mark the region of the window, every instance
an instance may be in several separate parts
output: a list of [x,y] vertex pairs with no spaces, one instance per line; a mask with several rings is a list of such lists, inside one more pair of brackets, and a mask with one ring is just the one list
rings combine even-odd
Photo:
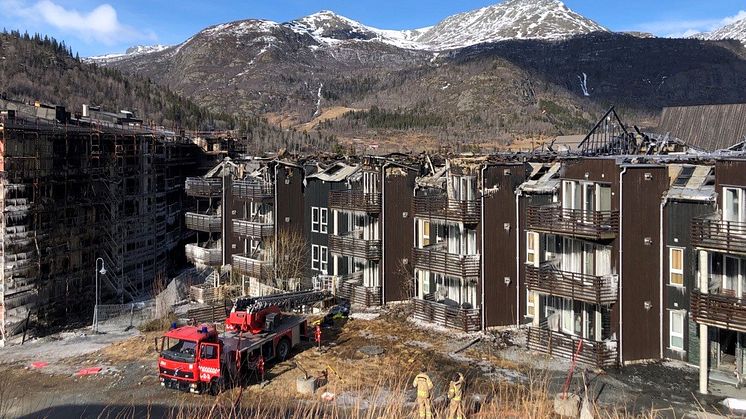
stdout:
[[684,286],[683,266],[683,262],[684,248],[670,248],[669,251],[670,254],[669,259],[670,271],[669,284],[679,286]]
[[743,194],[743,189],[724,187],[723,206],[723,216],[725,221],[739,222],[746,221],[745,213],[742,208]]
[[320,208],[320,232],[323,233],[327,233],[328,231],[328,209],[326,208]]
[[526,257],[526,263],[536,266],[538,265],[539,245],[539,237],[538,233],[532,232],[527,232]]
[[319,246],[315,244],[311,246],[311,252],[312,270],[317,271],[319,271],[320,267],[320,248]]
[[422,231],[422,248],[426,247],[430,245],[430,222],[426,221],[421,221]]
[[325,246],[320,246],[320,256],[321,254],[320,263],[320,270],[325,276],[328,272],[328,248]]
[[681,311],[670,311],[670,323],[669,327],[670,331],[670,340],[669,347],[674,350],[684,351],[684,324],[685,312]]
[[532,318],[536,318],[536,308],[537,304],[536,303],[538,296],[535,292],[529,291],[528,290],[527,294],[526,317]]
[[320,223],[319,208],[317,207],[312,207],[311,210],[311,231],[314,232],[319,232],[320,230]]

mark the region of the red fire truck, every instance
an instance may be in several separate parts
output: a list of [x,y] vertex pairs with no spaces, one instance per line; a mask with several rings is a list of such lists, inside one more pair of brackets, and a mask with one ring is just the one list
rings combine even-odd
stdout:
[[283,313],[280,309],[309,303],[326,297],[325,293],[309,292],[300,292],[255,299],[245,298],[237,301],[226,321],[226,332],[221,334],[212,325],[187,326],[171,329],[156,343],[160,353],[159,362],[159,377],[162,386],[197,393],[208,392],[215,395],[228,387],[246,384],[254,373],[259,362],[284,361],[301,341],[308,339],[308,330],[305,316]]

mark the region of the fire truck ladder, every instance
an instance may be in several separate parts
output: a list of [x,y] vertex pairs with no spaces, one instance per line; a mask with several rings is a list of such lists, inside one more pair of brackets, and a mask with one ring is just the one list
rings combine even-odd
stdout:
[[277,306],[284,310],[290,310],[313,304],[317,302],[323,301],[331,297],[331,294],[327,291],[306,290],[308,291],[301,291],[288,293],[284,293],[254,298],[239,298],[234,307],[234,311],[245,311],[249,313],[254,313],[271,306]]

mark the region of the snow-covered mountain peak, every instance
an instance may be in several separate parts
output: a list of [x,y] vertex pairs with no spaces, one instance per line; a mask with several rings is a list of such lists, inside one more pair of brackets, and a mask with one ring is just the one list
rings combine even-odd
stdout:
[[417,42],[424,44],[433,49],[453,49],[486,42],[494,42],[509,39],[559,39],[577,35],[607,30],[601,26],[566,7],[560,0],[506,0],[504,2],[449,17],[444,20],[416,39]]
[[696,38],[708,40],[713,40],[734,39],[738,40],[746,45],[746,18],[744,18],[731,23],[711,32],[695,35]]
[[171,46],[160,45],[138,45],[127,48],[124,53],[115,53],[85,58],[83,61],[100,64],[105,64],[131,57],[163,51]]

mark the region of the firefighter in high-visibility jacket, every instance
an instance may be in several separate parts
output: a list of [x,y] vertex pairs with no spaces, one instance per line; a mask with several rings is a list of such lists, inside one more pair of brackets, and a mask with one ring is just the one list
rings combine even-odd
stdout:
[[450,383],[447,395],[450,401],[449,404],[449,410],[448,419],[465,419],[462,406],[462,400],[465,380],[462,373],[457,373],[453,378],[453,379]]
[[417,400],[418,414],[419,418],[432,418],[431,393],[433,388],[433,384],[431,380],[424,370],[416,376],[413,382],[413,387],[417,388]]

